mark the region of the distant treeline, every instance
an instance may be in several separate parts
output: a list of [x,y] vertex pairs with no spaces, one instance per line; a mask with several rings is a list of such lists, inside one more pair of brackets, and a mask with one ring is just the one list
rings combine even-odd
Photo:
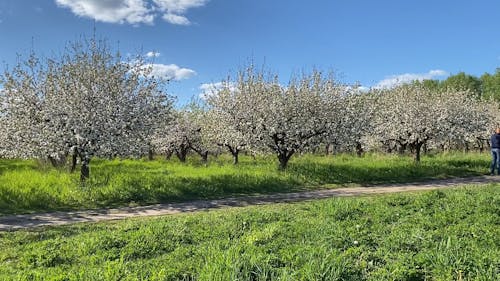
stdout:
[[500,68],[497,68],[494,74],[485,73],[479,77],[461,72],[450,76],[446,79],[441,81],[437,80],[425,80],[421,82],[416,82],[432,89],[447,88],[458,90],[468,90],[478,97],[485,99],[492,99],[500,101]]

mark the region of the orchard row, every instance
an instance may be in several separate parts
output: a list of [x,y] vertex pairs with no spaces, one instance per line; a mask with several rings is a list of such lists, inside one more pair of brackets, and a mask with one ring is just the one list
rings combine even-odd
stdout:
[[0,157],[49,159],[55,166],[71,161],[72,171],[80,161],[82,181],[89,177],[89,165],[92,157],[139,157],[156,153],[176,154],[182,162],[190,150],[206,159],[209,154],[226,150],[232,154],[236,165],[240,151],[255,153],[275,153],[283,170],[293,154],[323,149],[341,151],[355,151],[361,155],[365,150],[412,151],[417,162],[423,149],[437,149],[483,147],[490,132],[498,123],[498,104],[493,101],[485,101],[465,90],[429,87],[422,83],[414,83],[389,89],[373,89],[366,91],[340,83],[330,73],[326,74],[316,70],[296,77],[284,84],[277,75],[250,66],[224,81],[200,102],[181,109],[174,109],[173,98],[166,93],[166,81],[152,75],[151,65],[141,57],[127,59],[109,49],[105,41],[91,39],[71,44],[59,58],[43,59],[33,54],[13,68],[5,71],[1,77],[0,108]]

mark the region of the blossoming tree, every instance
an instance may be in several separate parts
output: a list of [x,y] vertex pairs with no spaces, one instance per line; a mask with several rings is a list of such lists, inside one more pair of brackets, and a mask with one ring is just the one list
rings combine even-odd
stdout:
[[[335,98],[336,84],[330,77],[326,77],[317,71],[302,76],[291,80],[286,86],[281,85],[277,75],[268,75],[262,71],[258,71],[252,66],[241,72],[236,83],[236,90],[231,92],[227,91],[221,92],[209,101],[213,110],[223,118],[227,118],[227,123],[222,122],[221,125],[227,127],[220,131],[236,137],[237,142],[231,145],[236,148],[246,146],[258,151],[271,151],[277,154],[280,169],[285,169],[290,158],[297,152],[305,149],[317,143],[316,139],[325,134],[333,121],[329,117],[331,99]],[[221,140],[227,144],[230,137],[221,135]]]
[[149,149],[149,139],[159,121],[170,114],[172,102],[170,97],[164,93],[164,81],[151,76],[148,68],[142,59],[134,59],[126,62],[119,53],[113,54],[105,41],[93,38],[70,44],[62,56],[57,58],[41,59],[32,53],[28,59],[2,75],[2,82],[4,89],[1,99],[5,106],[7,140],[13,157],[22,157],[49,158],[53,163],[62,162],[68,156],[72,156],[72,171],[74,169],[78,158],[81,163],[81,177],[82,181],[89,177],[89,164],[93,156],[107,157],[144,155]]
[[379,92],[379,104],[375,121],[375,135],[381,142],[392,141],[398,143],[403,149],[407,147],[414,152],[415,161],[419,163],[422,147],[430,141],[438,142],[446,139],[458,142],[463,142],[485,130],[492,121],[492,117],[481,109],[483,105],[466,92],[462,92],[450,89],[435,91],[417,84],[399,86],[393,89]]
[[173,120],[169,122],[164,122],[162,126],[155,132],[153,139],[153,143],[156,151],[167,154],[174,153],[181,162],[185,162],[189,151],[193,151],[201,157],[203,162],[207,162],[209,153],[216,151],[215,146],[211,140],[209,140],[205,132],[206,130],[207,111],[197,103],[191,103],[173,114]]

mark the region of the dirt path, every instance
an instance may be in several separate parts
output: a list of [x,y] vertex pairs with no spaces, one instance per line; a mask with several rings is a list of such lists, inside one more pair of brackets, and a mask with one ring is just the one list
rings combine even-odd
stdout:
[[347,188],[329,189],[292,193],[283,193],[267,195],[232,198],[213,200],[203,200],[184,203],[159,204],[147,206],[135,207],[127,207],[112,209],[93,210],[69,212],[57,212],[37,214],[0,216],[0,231],[4,231],[15,230],[45,226],[53,226],[84,222],[92,222],[123,219],[134,217],[169,215],[181,213],[201,211],[231,207],[241,207],[245,206],[298,201],[336,197],[358,196],[376,194],[428,190],[450,188],[462,185],[495,183],[500,183],[500,177],[488,176],[481,176],[470,178],[459,178],[443,180],[436,180],[418,183],[370,186]]

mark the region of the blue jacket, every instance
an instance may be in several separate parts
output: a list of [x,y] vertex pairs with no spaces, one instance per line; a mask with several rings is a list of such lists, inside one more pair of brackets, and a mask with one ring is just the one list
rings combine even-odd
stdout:
[[491,148],[500,148],[500,134],[496,134],[496,133],[492,135],[490,141],[491,144]]

